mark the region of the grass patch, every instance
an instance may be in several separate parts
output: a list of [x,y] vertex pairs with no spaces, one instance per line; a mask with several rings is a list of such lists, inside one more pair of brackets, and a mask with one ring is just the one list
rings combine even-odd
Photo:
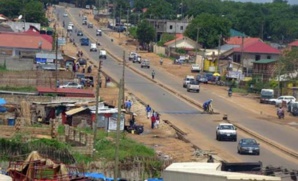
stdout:
[[22,87],[6,86],[2,86],[1,88],[0,86],[0,90],[8,91],[12,91],[25,92],[36,92],[36,88],[31,86]]
[[233,90],[232,88],[233,92],[240,93],[247,93],[249,92],[245,89],[239,88],[233,88]]
[[[119,160],[122,161],[126,159],[126,158],[137,157],[147,157],[145,158],[151,157],[155,157],[155,152],[153,149],[149,148],[142,144],[138,143],[133,140],[126,138],[124,133],[122,133],[121,136],[120,140],[119,153]],[[105,135],[104,131],[99,131],[97,143],[96,141],[95,149],[97,150],[97,156],[100,158],[104,158],[107,160],[114,160],[115,158],[115,143],[114,138],[115,140],[115,134],[111,133],[109,133],[109,138]]]

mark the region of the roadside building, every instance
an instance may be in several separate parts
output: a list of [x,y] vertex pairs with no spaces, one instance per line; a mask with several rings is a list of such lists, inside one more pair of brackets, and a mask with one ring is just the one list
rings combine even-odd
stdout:
[[264,59],[260,60],[251,62],[253,63],[253,73],[255,76],[259,76],[263,81],[267,81],[270,80],[268,79],[273,77],[277,67],[277,60],[269,59]]
[[47,51],[51,51],[52,49],[52,45],[53,41],[52,36],[44,34],[40,34],[40,33],[36,28],[32,27],[28,30],[28,31],[20,33],[8,32],[1,32],[0,35],[0,50],[3,51],[11,52],[11,56],[15,57],[19,55],[19,58],[24,57],[34,58],[36,52]]

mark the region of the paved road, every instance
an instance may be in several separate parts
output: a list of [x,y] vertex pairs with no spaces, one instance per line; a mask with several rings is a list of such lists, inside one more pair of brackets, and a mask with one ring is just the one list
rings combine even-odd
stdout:
[[[297,163],[289,161],[281,156],[273,152],[269,149],[263,146],[261,152],[261,156],[251,156],[237,155],[236,150],[236,143],[230,142],[219,142],[215,141],[215,128],[217,124],[210,115],[200,114],[197,109],[179,99],[158,86],[154,84],[150,81],[127,69],[125,74],[126,78],[126,87],[137,95],[141,95],[147,98],[152,106],[159,112],[164,112],[173,113],[168,116],[182,121],[189,126],[208,136],[211,143],[219,147],[224,151],[234,154],[238,158],[244,161],[257,161],[261,160],[265,165],[270,165],[282,166],[294,169],[298,167]],[[187,93],[181,86],[181,81],[166,73],[161,72],[156,69],[156,77],[159,81],[167,83],[170,86],[179,91],[183,92],[187,95],[202,102],[208,98],[213,98],[215,100],[215,108],[223,112],[229,113],[232,119],[239,118],[239,122],[243,123],[244,125],[257,130],[264,125],[264,129],[257,131],[268,137],[274,135],[265,128],[280,130],[284,130],[280,127],[263,122],[252,117],[250,118],[245,116],[249,113],[233,105],[225,105],[226,101],[214,94],[203,90],[201,94],[195,94]],[[120,78],[122,74],[122,66],[118,63],[109,57],[108,59],[103,61],[103,69],[113,77]],[[98,38],[106,48],[111,50],[117,56],[122,57],[123,50],[118,46],[113,43],[105,36]],[[78,17],[79,9],[70,9],[71,13],[78,21],[81,25],[81,18]],[[95,29],[89,29],[85,28],[82,30],[95,36]],[[90,57],[93,57],[96,61],[98,58],[98,53],[90,53]],[[69,20],[68,18],[64,18],[66,25]],[[143,70],[149,74],[151,73],[151,70]],[[78,43],[79,37],[73,36]],[[82,47],[88,52],[89,47]],[[183,112],[192,114],[178,114]],[[292,131],[289,131],[286,135],[287,135]],[[243,136],[239,135],[239,139]],[[283,139],[284,143],[287,139]],[[61,16],[64,13],[60,12]],[[290,138],[287,140],[294,140]],[[289,144],[291,146],[298,146]],[[140,65],[134,65],[137,67]],[[295,135],[298,133],[292,133]],[[63,18],[60,17],[61,21]]]

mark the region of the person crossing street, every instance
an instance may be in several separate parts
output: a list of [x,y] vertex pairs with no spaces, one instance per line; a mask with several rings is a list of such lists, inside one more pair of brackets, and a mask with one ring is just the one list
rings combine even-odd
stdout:
[[156,78],[155,77],[155,71],[153,69],[151,75],[152,75],[152,79]]

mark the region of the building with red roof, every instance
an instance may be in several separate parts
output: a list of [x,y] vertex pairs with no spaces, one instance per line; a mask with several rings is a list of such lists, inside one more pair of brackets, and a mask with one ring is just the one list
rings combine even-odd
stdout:
[[[259,38],[243,37],[232,37],[227,40],[225,40],[226,44],[226,45],[230,45],[231,49],[227,50],[224,54],[226,55],[224,56],[231,57],[232,61],[242,65],[246,74],[248,73],[248,74],[252,73],[253,62],[266,59],[266,60],[270,60],[270,59],[274,60],[278,59],[279,55],[281,54],[280,50],[277,49],[264,42],[260,39]],[[242,60],[243,62],[240,61]]]
[[298,40],[296,40],[288,44],[288,47],[291,49],[295,47],[298,47]]
[[164,46],[167,48],[179,48],[187,50],[192,50],[196,48],[197,46],[197,42],[196,42],[191,39],[187,37],[182,34],[176,34],[176,38],[173,40],[169,41],[165,43],[164,42]]
[[28,30],[29,31],[19,33],[11,32],[0,32],[0,49],[12,50],[12,56],[21,55],[22,53],[26,53],[35,54],[36,52],[43,51],[51,51],[52,49],[53,38],[49,35],[44,34],[40,34],[38,30],[36,28],[32,27]]

